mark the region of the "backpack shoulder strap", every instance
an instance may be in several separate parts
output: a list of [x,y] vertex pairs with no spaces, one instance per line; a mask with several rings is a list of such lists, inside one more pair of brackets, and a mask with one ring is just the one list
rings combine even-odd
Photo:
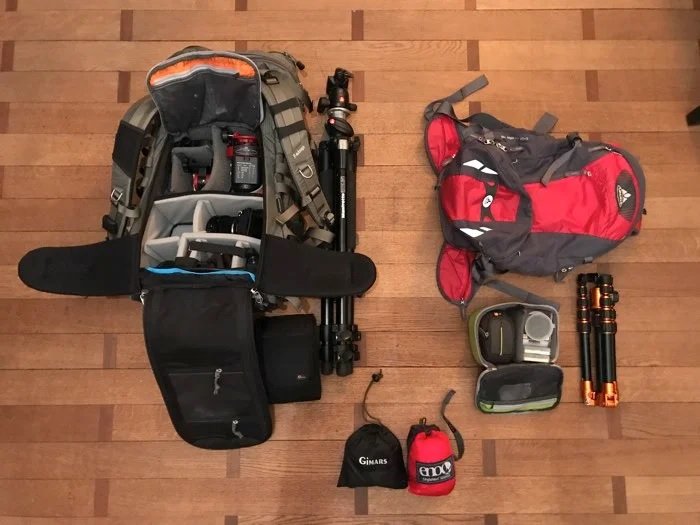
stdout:
[[481,75],[466,84],[452,94],[445,98],[436,100],[428,104],[424,112],[425,120],[429,121],[438,114],[443,114],[455,120],[459,120],[456,115],[453,105],[463,100],[488,85],[488,80],[485,75]]
[[[149,166],[140,166],[144,149],[150,150],[149,141],[154,141],[159,121],[157,108],[150,96],[146,96],[134,103],[128,110],[119,124],[115,139],[112,156],[112,184],[110,194],[110,214],[103,216],[102,226],[108,233],[109,238],[121,237],[128,232],[130,223],[139,218],[140,209],[133,205],[135,193],[139,186],[143,186],[151,182],[151,173],[147,173]],[[142,167],[144,171],[142,178],[136,177]]]
[[301,200],[301,207],[309,212],[314,221],[323,229],[334,222],[334,217],[320,185],[302,109],[302,103],[291,88],[275,76],[274,71],[267,71],[262,76],[262,91],[270,112],[273,117],[278,136],[295,185]]

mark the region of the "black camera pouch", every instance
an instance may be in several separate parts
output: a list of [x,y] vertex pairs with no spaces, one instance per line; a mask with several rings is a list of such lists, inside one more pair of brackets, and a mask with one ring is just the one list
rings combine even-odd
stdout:
[[319,347],[320,343],[318,329],[314,315],[283,315],[285,316],[262,317],[256,321],[256,337],[259,360],[269,403],[284,403],[317,400],[321,398],[321,382],[319,364]]
[[499,312],[490,312],[481,319],[479,326],[479,341],[484,358],[489,362],[497,365],[509,363],[513,361],[515,350],[515,340],[513,320]]
[[249,279],[243,276],[174,274],[146,276],[143,281],[147,291],[142,295],[145,340],[150,363],[174,427],[182,439],[195,446],[210,449],[231,449],[252,446],[266,441],[272,433],[272,421],[256,353],[252,307]]

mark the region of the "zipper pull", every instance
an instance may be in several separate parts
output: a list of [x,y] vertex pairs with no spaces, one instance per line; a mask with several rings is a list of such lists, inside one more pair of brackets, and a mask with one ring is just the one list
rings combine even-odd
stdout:
[[502,151],[506,152],[508,150],[506,146],[499,142],[493,142],[496,147]]
[[145,305],[145,299],[149,291],[145,289],[141,291],[139,295],[140,303],[141,301],[142,305]]
[[241,439],[244,437],[242,433],[241,432],[237,430],[237,425],[239,424],[239,420],[235,419],[233,420],[232,421],[232,427],[231,425],[232,434],[239,439]]
[[217,368],[214,373],[214,382],[213,395],[218,395],[220,388],[220,386],[219,381],[222,373],[222,369],[221,368]]
[[299,70],[304,70],[305,68],[305,64],[297,59],[287,51],[284,51],[281,53],[294,63]]
[[264,299],[261,293],[255,288],[251,288],[251,293],[253,300],[258,308],[262,310],[263,309],[265,308],[264,301]]

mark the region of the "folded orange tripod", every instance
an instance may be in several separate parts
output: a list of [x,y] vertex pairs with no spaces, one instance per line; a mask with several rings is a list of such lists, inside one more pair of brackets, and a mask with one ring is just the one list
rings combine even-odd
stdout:
[[[615,305],[619,300],[619,294],[613,287],[613,277],[609,274],[586,273],[578,275],[577,282],[578,291],[577,304],[577,331],[579,336],[581,359],[581,391],[584,404],[589,406],[616,407],[619,403],[619,395],[616,374],[616,359],[615,336],[617,329]],[[593,382],[590,341],[591,331],[594,335],[596,366],[596,382]]]

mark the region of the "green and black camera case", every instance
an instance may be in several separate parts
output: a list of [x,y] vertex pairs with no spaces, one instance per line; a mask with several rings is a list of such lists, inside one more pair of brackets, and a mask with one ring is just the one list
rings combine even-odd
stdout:
[[[475,405],[484,413],[505,413],[550,410],[560,402],[562,392],[563,370],[555,364],[559,351],[558,329],[560,324],[558,312],[553,306],[510,302],[487,307],[471,313],[468,323],[470,347],[475,361],[485,368],[478,376],[475,395]],[[552,322],[551,332],[546,337],[547,346],[536,346],[546,344],[528,339],[525,329],[525,323],[533,313],[541,320],[543,314]],[[547,348],[550,354],[540,362],[525,361],[523,356],[545,354],[537,348]]]

